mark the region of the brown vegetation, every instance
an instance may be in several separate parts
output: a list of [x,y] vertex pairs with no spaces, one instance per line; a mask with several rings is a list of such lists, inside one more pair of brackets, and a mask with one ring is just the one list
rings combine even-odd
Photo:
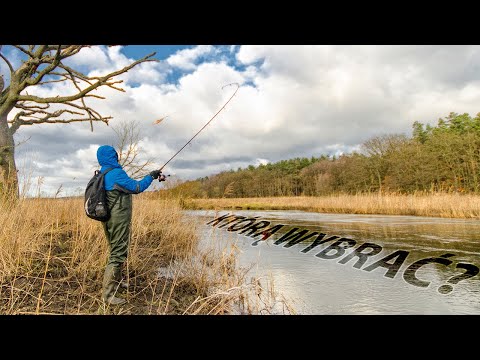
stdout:
[[391,194],[387,195],[373,194],[364,194],[362,195],[338,195],[311,197],[300,196],[296,197],[235,198],[199,199],[189,199],[183,201],[183,207],[190,209],[242,209],[265,210],[299,210],[328,213],[373,214],[425,216],[452,218],[480,218],[480,196],[476,195],[451,194],[413,195],[401,195]]
[[[259,283],[246,280],[247,270],[237,266],[235,248],[224,247],[216,252],[210,247],[199,248],[198,225],[183,214],[177,200],[153,200],[139,195],[134,200],[134,212],[131,241],[125,276],[129,286],[124,295],[128,301],[127,305],[109,308],[102,302],[100,294],[101,280],[108,253],[101,223],[87,218],[84,212],[81,199],[27,199],[12,203],[2,202],[0,216],[0,314],[227,314],[242,309],[248,313],[255,313],[261,310],[258,301],[250,301],[247,295]],[[264,290],[265,298],[273,294]]]

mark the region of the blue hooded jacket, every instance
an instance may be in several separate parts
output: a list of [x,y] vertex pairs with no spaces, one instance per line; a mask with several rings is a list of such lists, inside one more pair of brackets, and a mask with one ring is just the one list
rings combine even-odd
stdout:
[[114,168],[106,174],[104,180],[105,190],[109,191],[115,189],[125,193],[136,194],[140,193],[147,189],[153,181],[153,177],[150,175],[146,175],[141,181],[137,181],[129,177],[118,162],[118,155],[115,149],[111,146],[107,145],[103,145],[98,148],[97,153],[97,158],[101,168],[100,172],[103,172],[109,168]]

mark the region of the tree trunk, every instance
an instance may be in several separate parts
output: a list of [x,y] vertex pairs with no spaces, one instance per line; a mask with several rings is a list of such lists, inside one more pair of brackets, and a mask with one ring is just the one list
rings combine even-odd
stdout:
[[17,173],[14,156],[15,147],[14,142],[13,135],[10,131],[7,120],[8,113],[12,110],[13,106],[6,108],[2,106],[0,111],[0,198],[4,198],[6,196],[13,196],[14,198],[18,198],[19,194]]

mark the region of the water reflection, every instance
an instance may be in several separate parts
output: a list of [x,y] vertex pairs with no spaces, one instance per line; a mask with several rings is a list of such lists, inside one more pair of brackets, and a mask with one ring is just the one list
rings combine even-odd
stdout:
[[[204,225],[204,236],[210,238],[214,235],[221,242],[234,242],[241,249],[240,264],[255,264],[252,270],[257,275],[272,274],[276,289],[290,301],[299,314],[480,314],[479,275],[475,271],[480,265],[480,244],[477,239],[480,231],[480,222],[472,220],[398,216],[328,214],[309,213],[300,211],[233,211],[234,214],[271,221],[272,225],[285,223],[285,228],[264,241],[259,241],[257,246],[252,246],[254,239],[237,233],[226,231],[226,227],[218,228]],[[286,248],[287,242],[275,246],[276,241],[293,227],[326,234],[325,238],[333,236],[337,238],[314,248],[305,254],[301,252],[314,241],[315,237]],[[364,263],[360,264],[361,257],[351,255],[367,244],[381,249],[365,259]],[[203,224],[219,215],[211,211],[189,211],[188,213]],[[335,248],[327,252],[329,246],[341,238],[348,238],[341,246],[351,246],[335,253]]]

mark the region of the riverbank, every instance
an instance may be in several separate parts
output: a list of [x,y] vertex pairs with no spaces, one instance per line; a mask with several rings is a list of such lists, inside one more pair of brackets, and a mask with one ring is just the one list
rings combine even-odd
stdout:
[[257,198],[230,198],[208,199],[184,199],[181,204],[185,209],[198,210],[204,209],[245,210],[299,210],[312,212],[329,213],[396,215],[424,216],[433,217],[480,219],[480,196],[473,195],[453,194],[411,195],[389,195],[367,194],[365,195],[338,195],[315,197],[279,197]]
[[198,230],[184,214],[178,200],[153,200],[138,195],[134,200],[134,210],[131,241],[124,276],[129,286],[122,296],[128,300],[128,304],[117,307],[108,306],[101,300],[101,286],[104,268],[108,255],[108,250],[101,223],[90,219],[84,214],[83,199],[27,199],[14,203],[2,203],[0,217],[0,314],[230,314],[233,308],[248,309],[248,313],[255,313],[255,308],[244,295],[258,284],[246,284],[245,271],[237,267],[235,249],[224,248],[219,254],[210,249],[198,249]]

